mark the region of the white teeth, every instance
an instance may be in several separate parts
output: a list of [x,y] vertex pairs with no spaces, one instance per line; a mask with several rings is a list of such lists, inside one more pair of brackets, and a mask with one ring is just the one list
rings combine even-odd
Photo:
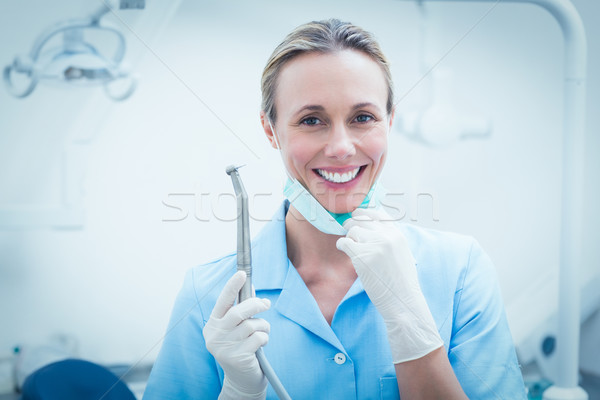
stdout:
[[345,183],[354,179],[358,173],[361,167],[355,169],[341,174],[336,172],[332,173],[322,169],[317,169],[318,173],[325,179],[331,182],[338,183]]

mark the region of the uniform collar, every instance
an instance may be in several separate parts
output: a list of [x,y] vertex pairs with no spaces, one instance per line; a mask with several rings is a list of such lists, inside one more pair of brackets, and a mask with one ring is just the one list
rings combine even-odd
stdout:
[[[272,218],[256,237],[252,244],[252,253],[253,275],[252,280],[255,290],[270,290],[283,289],[290,265],[287,253],[285,218],[290,204],[286,198]],[[362,284],[358,278],[345,296],[344,300],[357,294],[364,291]]]
[[[257,296],[260,290],[282,290],[273,308],[282,315],[313,333],[341,351],[345,351],[338,338],[323,316],[315,300],[310,293],[304,282],[289,260],[287,254],[285,222],[285,216],[289,207],[289,203],[286,199],[279,209],[255,239],[252,247],[253,281]],[[364,292],[361,282],[358,278],[352,286],[342,301],[343,302],[352,297]]]
[[345,351],[336,335],[323,316],[315,300],[310,293],[304,282],[289,260],[287,254],[285,222],[285,216],[289,207],[289,201],[285,200],[271,220],[262,230],[253,243],[252,255],[253,273],[253,283],[258,296],[260,290],[282,290],[273,308],[282,315],[326,341],[341,351]]

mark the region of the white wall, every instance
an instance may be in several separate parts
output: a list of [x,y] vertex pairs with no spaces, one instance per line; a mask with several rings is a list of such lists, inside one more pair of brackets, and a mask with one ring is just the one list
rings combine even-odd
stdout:
[[[286,33],[302,22],[334,16],[356,23],[374,32],[391,60],[398,94],[405,94],[420,77],[417,62],[418,13],[413,3],[385,0],[365,2],[267,1],[185,1],[157,39],[140,14],[123,14],[134,28],[139,21],[140,33],[128,39],[134,55],[140,82],[137,92],[126,102],[112,104],[98,89],[72,91],[41,85],[28,99],[14,99],[0,88],[0,204],[60,204],[61,157],[82,157],[85,222],[83,229],[0,229],[0,354],[6,354],[16,344],[38,343],[60,331],[78,338],[81,356],[102,362],[151,360],[156,356],[176,293],[188,268],[235,249],[235,223],[196,221],[194,213],[209,216],[210,207],[194,210],[201,193],[208,193],[217,216],[233,217],[235,207],[231,198],[218,199],[215,194],[232,192],[230,180],[223,171],[227,164],[248,163],[241,173],[249,193],[274,193],[259,199],[253,211],[252,232],[256,234],[279,202],[282,179],[280,161],[262,135],[258,119],[260,73],[269,54]],[[390,137],[391,155],[383,180],[389,190],[405,193],[407,212],[415,212],[411,200],[421,191],[432,193],[439,207],[439,221],[433,221],[424,202],[417,223],[440,229],[475,235],[495,261],[513,329],[526,332],[520,321],[535,317],[541,305],[553,302],[557,292],[538,295],[530,289],[543,278],[555,279],[558,266],[561,158],[562,90],[562,40],[559,28],[549,15],[534,6],[499,4],[439,64],[453,71],[458,107],[490,116],[495,130],[489,140],[471,140],[441,149],[424,148],[396,132]],[[598,272],[599,251],[595,229],[598,223],[599,119],[595,112],[600,104],[600,33],[595,22],[600,13],[598,2],[575,1],[586,25],[589,43],[586,171],[584,277]],[[62,18],[83,15],[97,7],[94,1],[81,6],[76,0],[51,2],[31,0],[0,4],[0,37],[11,39],[0,47],[0,64],[8,64],[16,53],[26,53],[39,31]],[[486,12],[491,5],[438,3],[429,5],[435,25],[433,55],[441,58]],[[398,114],[415,107],[418,101],[418,87],[398,105]],[[181,212],[163,205],[163,201],[189,210],[188,218],[178,222],[162,221],[181,217]],[[88,144],[69,144],[78,137],[93,138]],[[149,1],[147,12],[158,5]]]

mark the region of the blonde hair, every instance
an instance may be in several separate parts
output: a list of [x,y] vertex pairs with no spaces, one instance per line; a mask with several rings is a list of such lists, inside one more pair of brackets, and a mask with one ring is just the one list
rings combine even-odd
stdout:
[[261,82],[262,98],[262,109],[270,120],[274,123],[277,116],[275,105],[275,94],[277,86],[277,79],[283,66],[292,59],[305,53],[329,53],[347,49],[361,51],[370,57],[379,64],[384,74],[388,88],[388,97],[386,107],[388,115],[392,112],[394,99],[393,84],[388,62],[379,45],[372,34],[348,22],[343,22],[337,19],[329,19],[320,21],[315,21],[301,25],[289,34],[276,48],[271,55],[264,69]]

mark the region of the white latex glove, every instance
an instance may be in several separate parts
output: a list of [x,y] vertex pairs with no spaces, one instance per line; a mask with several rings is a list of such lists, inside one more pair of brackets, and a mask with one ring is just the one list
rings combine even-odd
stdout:
[[219,296],[209,319],[203,330],[206,346],[209,351],[223,369],[225,374],[223,386],[219,399],[266,399],[267,381],[260,367],[255,354],[257,350],[268,342],[269,324],[266,320],[251,317],[270,308],[270,300],[253,297],[234,305],[235,300],[246,279],[246,274],[242,271],[238,271],[230,278]]
[[383,318],[386,326],[394,364],[421,358],[444,344],[442,341],[419,284],[415,261],[404,236],[392,221],[391,217],[383,211],[357,208],[352,214],[352,218],[347,220],[343,225],[348,231],[347,235],[337,240],[337,248],[347,254],[351,260],[367,294]]

